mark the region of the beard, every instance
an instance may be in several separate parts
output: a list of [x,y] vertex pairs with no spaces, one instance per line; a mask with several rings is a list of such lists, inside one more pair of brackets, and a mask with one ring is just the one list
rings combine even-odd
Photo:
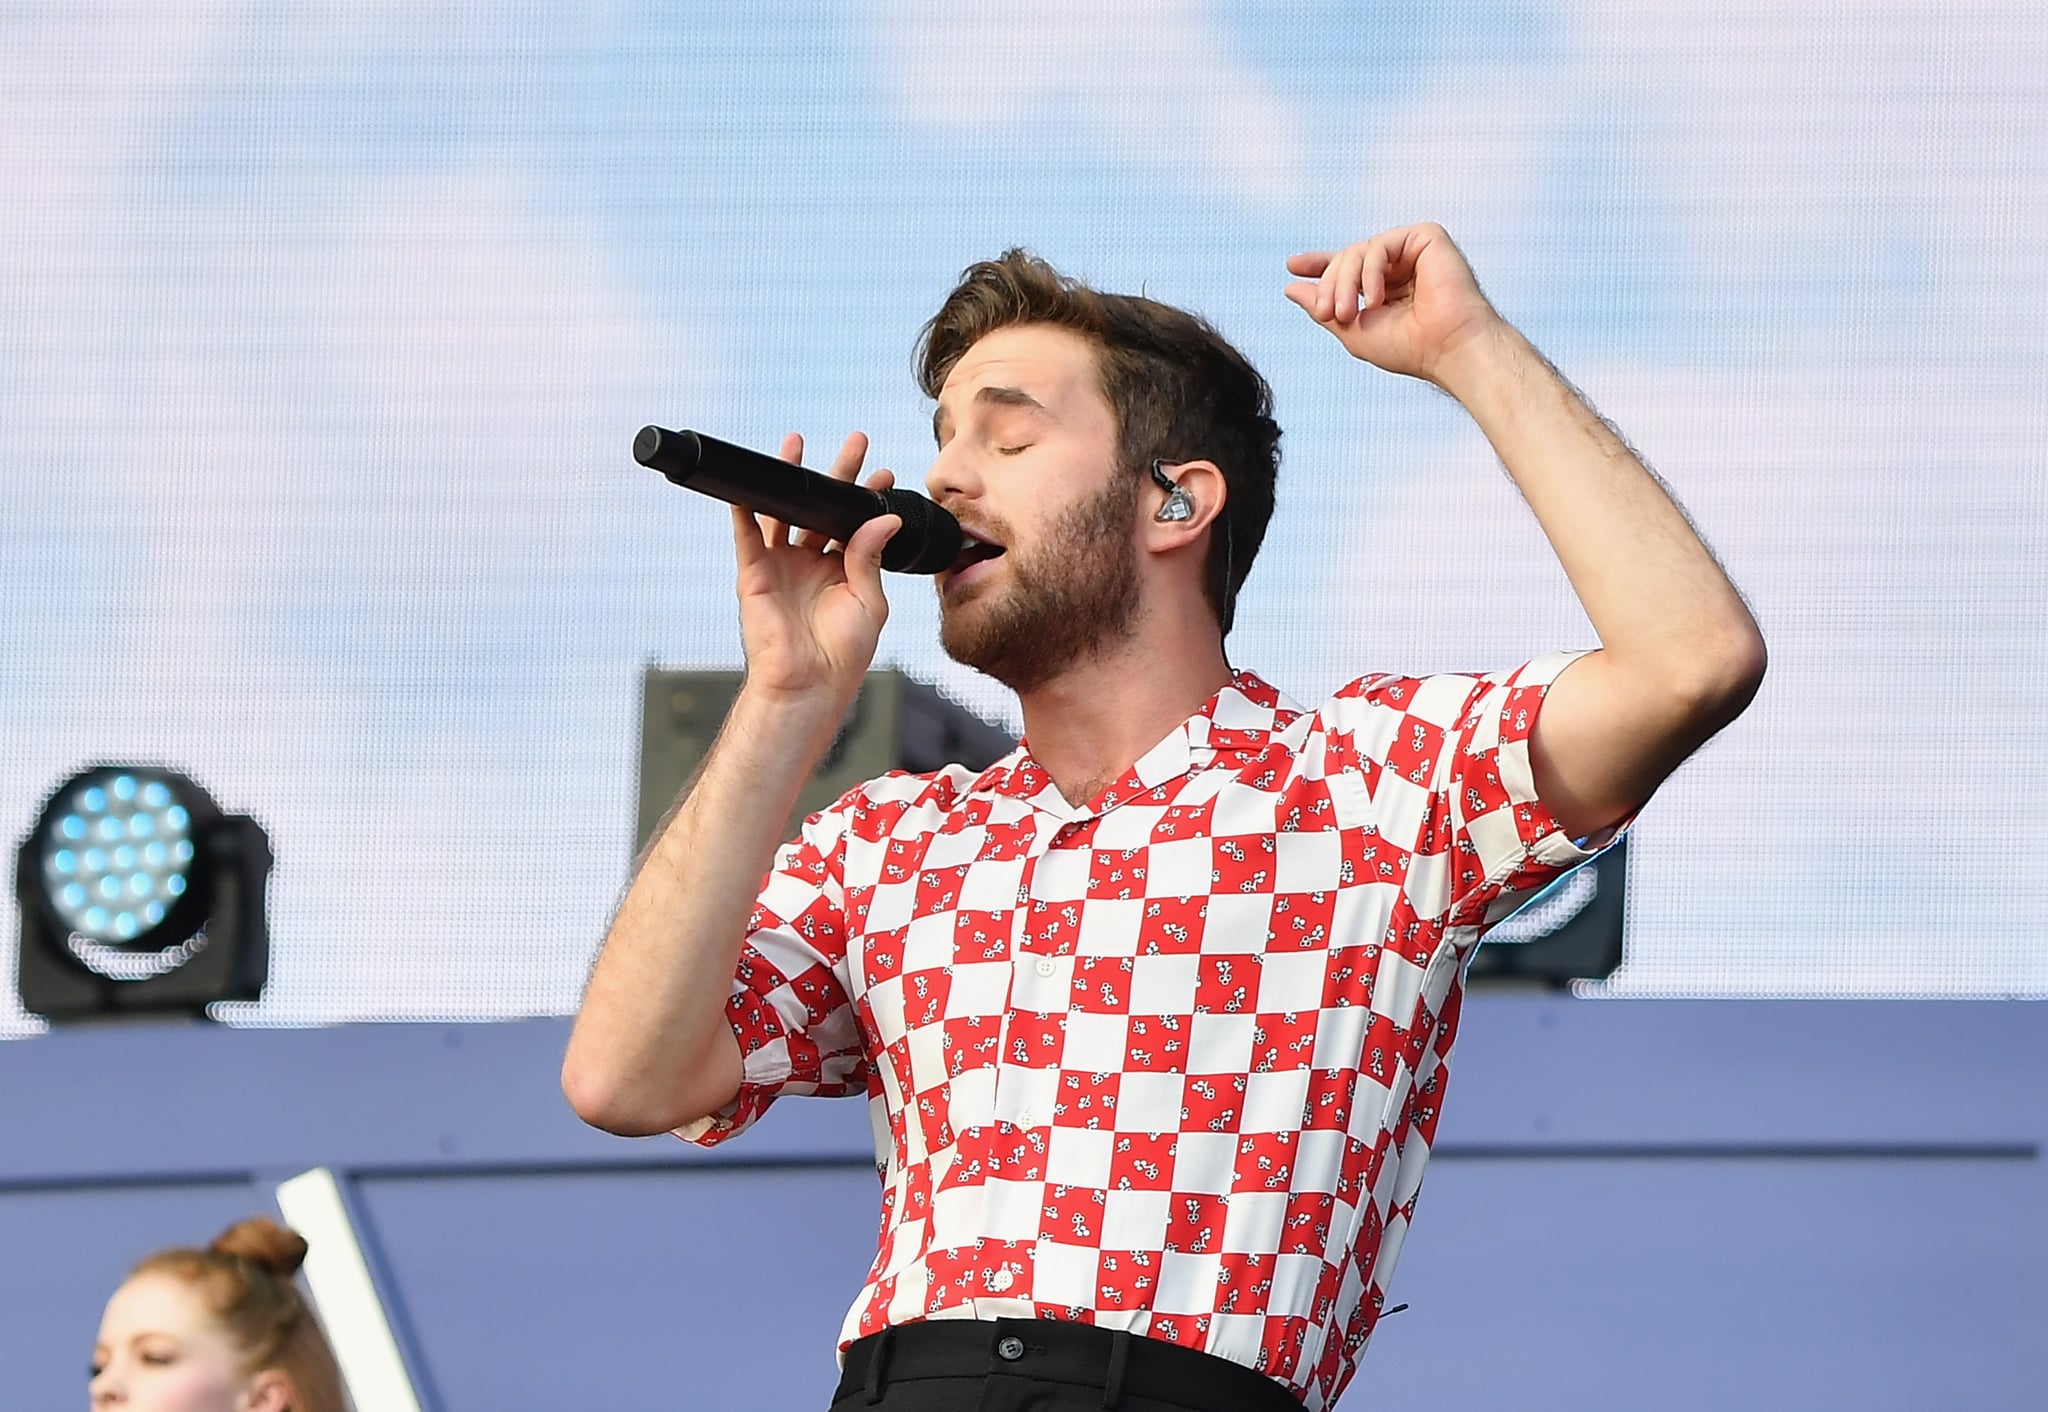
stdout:
[[1046,684],[1069,666],[1127,638],[1136,615],[1138,584],[1131,520],[1136,505],[1138,480],[1118,474],[1100,494],[1060,515],[1039,545],[1025,553],[1011,547],[1000,557],[1011,582],[951,604],[941,596],[941,644],[949,656],[1023,694]]

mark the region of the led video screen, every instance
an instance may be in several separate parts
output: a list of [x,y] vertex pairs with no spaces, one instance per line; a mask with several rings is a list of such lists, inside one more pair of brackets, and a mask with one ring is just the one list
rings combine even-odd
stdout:
[[[1456,403],[1355,362],[1282,297],[1284,257],[1422,218],[1447,225],[1500,309],[1558,363],[1670,483],[1756,609],[1773,663],[1753,710],[1665,785],[1631,839],[1627,961],[1592,993],[1617,996],[2032,995],[2048,992],[2044,667],[2048,512],[2048,15],[2032,4],[1618,3],[1427,6],[1049,0],[985,9],[783,0],[743,7],[165,3],[13,7],[0,18],[0,809],[19,840],[56,783],[96,759],[162,761],[263,823],[274,845],[270,990],[219,1014],[249,1025],[570,1012],[632,855],[642,669],[739,665],[725,512],[632,462],[640,425],[688,426],[765,449],[802,430],[817,465],[853,429],[913,484],[930,459],[930,409],[910,377],[913,337],[965,264],[1020,244],[1104,288],[1147,293],[1210,317],[1271,379],[1285,436],[1278,511],[1229,638],[1231,656],[1307,704],[1365,672],[1491,669],[1596,640],[1533,519]],[[929,583],[899,578],[880,657],[1014,729],[1011,697],[942,656]],[[1,992],[0,1034],[38,1028]]]

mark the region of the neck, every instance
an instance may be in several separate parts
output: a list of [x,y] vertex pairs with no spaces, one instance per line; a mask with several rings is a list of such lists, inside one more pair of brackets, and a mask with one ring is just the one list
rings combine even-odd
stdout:
[[1205,616],[1206,640],[1139,631],[1119,645],[1091,655],[1046,684],[1019,696],[1032,756],[1049,774],[1068,803],[1085,804],[1123,775],[1135,761],[1186,720],[1231,679],[1231,672],[1212,624]]

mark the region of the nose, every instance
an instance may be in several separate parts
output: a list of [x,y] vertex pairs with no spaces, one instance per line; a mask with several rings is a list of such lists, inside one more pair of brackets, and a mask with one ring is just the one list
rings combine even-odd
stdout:
[[943,505],[951,501],[976,498],[981,491],[981,479],[966,451],[964,438],[956,437],[940,448],[925,478],[927,495]]

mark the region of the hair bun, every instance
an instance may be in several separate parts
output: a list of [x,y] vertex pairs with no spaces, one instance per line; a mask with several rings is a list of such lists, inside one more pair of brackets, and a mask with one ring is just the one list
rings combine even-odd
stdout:
[[215,1253],[249,1260],[265,1268],[278,1277],[289,1280],[302,1266],[309,1244],[297,1232],[281,1226],[268,1218],[259,1216],[237,1222],[219,1235],[208,1248]]

